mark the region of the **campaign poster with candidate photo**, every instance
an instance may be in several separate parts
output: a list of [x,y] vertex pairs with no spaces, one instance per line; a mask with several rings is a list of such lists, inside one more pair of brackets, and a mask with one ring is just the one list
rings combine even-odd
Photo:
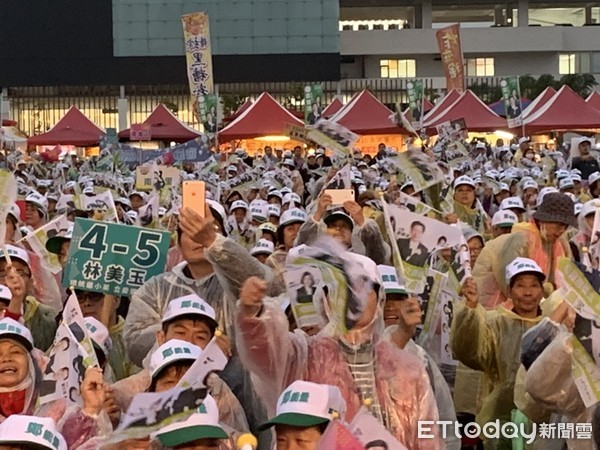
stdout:
[[293,315],[299,328],[317,326],[321,324],[321,319],[316,304],[323,304],[324,293],[321,272],[318,268],[306,265],[284,271],[284,277],[289,297]]

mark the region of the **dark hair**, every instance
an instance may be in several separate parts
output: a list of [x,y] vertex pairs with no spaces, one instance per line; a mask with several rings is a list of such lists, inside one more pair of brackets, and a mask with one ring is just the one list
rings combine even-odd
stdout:
[[177,374],[183,376],[188,369],[193,365],[193,361],[189,360],[185,360],[181,361],[177,361],[162,368],[153,378],[150,386],[147,392],[156,392],[156,386],[159,379],[161,379],[164,374],[165,370],[172,368],[176,369]]
[[365,446],[365,450],[372,449],[370,448],[377,447],[382,447],[387,450],[389,448],[387,443],[385,441],[381,440],[378,439],[378,440],[371,441],[366,444]]
[[415,221],[411,223],[410,227],[411,229],[415,227],[416,226],[421,226],[423,230],[424,233],[426,229],[426,228],[424,224],[422,222],[418,221]]
[[216,324],[207,317],[197,314],[185,314],[183,315],[174,317],[174,318],[162,324],[162,331],[166,334],[170,326],[177,322],[185,320],[189,320],[195,322],[201,322],[205,324],[209,329],[211,333],[211,338],[213,337],[216,330]]
[[306,276],[310,276],[313,282],[315,281],[313,276],[309,271],[305,271],[302,275],[301,277],[301,281],[302,279],[303,281]]

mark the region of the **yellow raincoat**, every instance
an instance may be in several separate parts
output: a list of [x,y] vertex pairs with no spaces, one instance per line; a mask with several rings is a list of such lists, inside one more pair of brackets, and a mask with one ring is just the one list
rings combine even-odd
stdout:
[[490,387],[490,393],[484,398],[481,410],[477,417],[477,421],[480,425],[498,419],[502,422],[511,421],[511,411],[515,409],[514,398],[515,378],[521,362],[521,338],[526,331],[542,320],[542,315],[532,319],[523,318],[502,306],[492,311],[486,311],[479,303],[476,308],[470,308],[463,302],[456,302],[455,307],[455,316],[452,324],[451,337],[451,347],[455,358],[470,368],[484,372]]

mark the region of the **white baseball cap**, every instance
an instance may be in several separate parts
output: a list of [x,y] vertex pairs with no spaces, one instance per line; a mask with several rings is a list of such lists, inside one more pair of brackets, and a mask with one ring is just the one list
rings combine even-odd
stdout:
[[171,339],[157,349],[152,354],[149,369],[153,379],[157,377],[166,367],[176,362],[183,361],[196,361],[202,354],[202,350],[197,346],[187,342],[177,339]]
[[164,217],[167,211],[168,210],[164,207],[159,207],[158,210],[158,216],[160,217]]
[[583,208],[583,204],[579,203],[575,203],[574,206],[574,213],[577,217],[580,214]]
[[528,137],[521,137],[520,139],[519,137],[518,143],[519,145],[526,142],[530,142],[532,140]]
[[520,197],[508,197],[501,202],[499,208],[500,210],[517,209],[521,210],[522,212],[526,211],[526,210]]
[[138,220],[138,212],[134,211],[135,210],[131,210],[126,212],[126,216],[130,218],[131,220],[136,221]]
[[459,177],[454,181],[453,187],[456,189],[458,186],[463,185],[468,185],[474,188],[476,188],[476,184],[473,179],[468,176],[464,175]]
[[[30,261],[29,256],[26,250],[22,249],[22,248],[7,244],[4,248],[7,253],[11,259],[17,259],[21,261],[30,267]],[[0,260],[5,258],[5,252],[0,250]]]
[[265,222],[268,218],[268,211],[269,207],[268,203],[262,201],[260,202],[253,202],[250,207],[250,210],[252,218],[260,222]]
[[542,270],[539,266],[534,260],[527,258],[517,257],[507,266],[505,270],[506,282],[510,284],[511,280],[517,275],[525,273],[533,273],[543,282],[546,277]]
[[541,189],[536,200],[536,206],[539,207],[542,203],[543,199],[546,194],[559,192],[557,188],[550,186],[548,186]]
[[580,174],[574,173],[572,171],[571,175],[571,179],[572,179],[574,183],[577,182],[581,183],[582,179],[582,176]]
[[268,215],[271,216],[280,217],[281,215],[281,208],[279,205],[275,204],[269,204],[268,207]]
[[295,164],[292,158],[284,158],[281,164],[284,166],[290,166],[295,168]]
[[43,213],[45,214],[47,213],[48,203],[47,198],[38,192],[34,191],[29,194],[25,199],[25,203],[31,203]]
[[236,166],[234,165],[229,165],[228,167],[227,165],[226,172],[233,172],[237,173],[238,170]]
[[504,191],[509,192],[510,192],[510,190],[509,186],[505,183],[501,182],[496,186],[494,186],[493,190],[493,194],[495,195],[499,194]]
[[219,410],[216,402],[211,395],[207,395],[200,406],[185,420],[171,424],[162,428],[151,436],[156,439],[164,446],[172,448],[192,442],[199,439],[225,439],[229,436],[219,424]]
[[395,267],[386,265],[378,265],[377,269],[381,278],[385,294],[400,294],[407,295],[406,287],[400,284],[397,275]]
[[302,223],[306,222],[307,218],[306,212],[299,208],[292,208],[287,210],[282,214],[279,226],[281,227],[295,223]]
[[119,204],[129,207],[127,208],[131,208],[131,203],[129,199],[124,197],[120,197],[116,199],[115,200],[115,204]]
[[65,183],[64,188],[65,189],[74,189],[76,187],[77,183],[76,181],[69,181]]
[[35,445],[35,448],[54,450],[67,450],[67,445],[65,439],[58,431],[55,421],[51,418],[23,415],[12,414],[4,420],[0,427],[0,444],[15,445]]
[[211,324],[215,329],[219,326],[216,320],[216,314],[213,308],[203,299],[196,294],[190,294],[170,300],[161,321],[163,324],[181,316],[188,315],[198,315],[207,318]]
[[563,169],[559,169],[561,170],[556,171],[556,176],[557,180],[560,180],[564,178],[570,177],[571,173],[567,170]]
[[248,210],[248,205],[245,201],[241,200],[237,200],[232,203],[230,210],[232,212],[237,209],[241,209]]
[[600,172],[596,171],[589,175],[588,180],[589,185],[590,185],[599,180],[600,180]]
[[291,188],[287,186],[284,186],[280,191],[280,192],[282,196],[282,199],[285,194],[290,193],[292,192]]
[[498,210],[494,215],[492,219],[492,226],[500,228],[511,228],[514,224],[518,223],[518,217],[512,211],[508,210]]
[[0,300],[5,300],[9,302],[11,301],[12,297],[12,293],[8,287],[2,284],[0,284]]
[[54,254],[60,254],[60,250],[63,242],[71,240],[73,235],[74,227],[74,223],[70,223],[69,228],[63,231],[57,235],[52,237],[47,240],[45,246],[47,251]]
[[574,180],[570,177],[565,177],[567,178],[562,178],[559,182],[559,188],[560,190],[572,188],[574,187]]
[[531,188],[537,190],[538,190],[538,185],[535,181],[531,180],[526,180],[523,184],[523,190],[529,189]]
[[262,431],[278,424],[300,427],[310,427],[325,423],[337,418],[343,418],[346,411],[346,404],[339,389],[335,386],[320,384],[299,380],[289,385],[279,397],[276,409],[276,416],[258,428]]
[[17,321],[6,317],[0,321],[0,340],[5,339],[11,339],[16,341],[25,347],[28,351],[32,351],[34,346],[33,343],[33,338],[29,329]]
[[588,201],[583,204],[580,213],[585,217],[591,214],[595,214],[598,208],[600,208],[600,200],[596,199],[593,199]]
[[266,239],[261,238],[257,241],[255,246],[251,249],[250,254],[253,256],[261,254],[272,254],[274,251],[274,243]]
[[8,214],[8,215],[13,217],[17,222],[18,224],[21,220],[21,211],[19,207],[16,203],[12,203],[9,209]]
[[283,195],[279,190],[273,189],[275,190],[270,190],[267,195],[267,199],[269,199],[269,197],[277,197],[281,200],[283,199]]
[[288,203],[294,202],[297,205],[301,205],[302,202],[300,196],[297,194],[292,192],[284,195],[282,204],[284,205]]
[[85,317],[84,320],[85,325],[88,331],[88,333],[93,343],[97,345],[103,352],[107,359],[112,347],[112,341],[109,334],[109,331],[104,324],[93,317]]
[[137,191],[132,191],[128,198],[130,199],[134,196],[139,196],[145,203],[147,200],[147,195],[145,192]]

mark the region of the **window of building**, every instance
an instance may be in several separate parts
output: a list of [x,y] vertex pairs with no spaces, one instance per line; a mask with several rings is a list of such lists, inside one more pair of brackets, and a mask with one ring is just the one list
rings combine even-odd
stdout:
[[559,54],[559,75],[576,74],[576,54],[572,53],[573,54]]
[[494,58],[474,58],[470,59],[467,59],[467,76],[475,77],[479,77],[494,76],[495,74]]
[[380,74],[381,78],[412,78],[416,77],[416,60],[412,59],[405,60],[380,60]]

